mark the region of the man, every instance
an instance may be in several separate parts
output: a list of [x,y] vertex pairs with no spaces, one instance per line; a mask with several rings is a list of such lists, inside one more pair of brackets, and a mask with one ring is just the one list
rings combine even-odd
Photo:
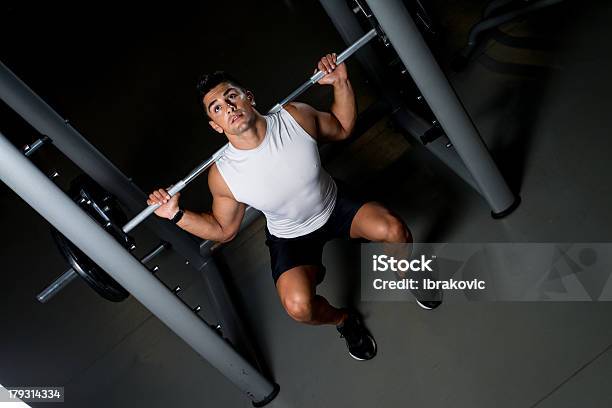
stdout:
[[326,272],[321,260],[324,243],[334,238],[359,239],[381,242],[405,243],[412,242],[411,234],[403,221],[378,202],[365,202],[352,196],[321,167],[317,143],[338,141],[348,138],[354,126],[357,114],[355,98],[344,64],[336,64],[336,54],[327,54],[318,63],[318,69],[326,73],[318,84],[333,86],[334,97],[330,112],[321,112],[306,104],[295,102],[289,103],[279,113],[263,116],[255,108],[254,95],[223,71],[203,76],[198,85],[202,105],[214,130],[225,135],[230,143],[224,154],[209,170],[208,183],[213,197],[212,212],[198,213],[178,208],[179,193],[171,198],[164,189],[155,190],[149,197],[148,204],[162,204],[155,213],[174,222],[183,229],[201,238],[221,242],[230,241],[236,236],[247,204],[262,211],[267,219],[266,234],[271,260],[272,274],[280,300],[287,313],[298,322],[315,325],[334,324],[345,339],[351,356],[359,360],[369,360],[376,354],[376,343],[363,325],[361,318],[355,310],[334,308],[325,298],[315,293]]

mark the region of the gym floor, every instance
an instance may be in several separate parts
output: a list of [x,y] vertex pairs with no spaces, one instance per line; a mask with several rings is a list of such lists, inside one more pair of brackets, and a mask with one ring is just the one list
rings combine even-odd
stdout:
[[[611,144],[606,140],[612,129],[607,100],[612,91],[612,57],[600,44],[611,32],[612,7],[607,1],[567,1],[503,26],[485,39],[465,71],[453,74],[447,61],[463,44],[471,25],[477,21],[485,1],[433,1],[433,14],[441,26],[440,61],[511,186],[524,201],[510,217],[494,221],[480,196],[415,143],[380,121],[326,166],[329,172],[398,211],[421,242],[604,242],[612,240]],[[303,326],[289,319],[274,292],[261,218],[222,250],[220,256],[258,350],[282,391],[269,407],[395,406],[462,407],[612,407],[609,379],[612,374],[612,304],[605,302],[475,303],[444,305],[430,313],[409,302],[359,302],[358,245],[346,242],[328,243],[323,256],[329,272],[319,291],[337,305],[357,304],[379,344],[378,356],[367,363],[352,360],[334,328]],[[320,54],[345,47],[318,2],[278,1],[255,6],[252,1],[233,8],[231,17],[221,8],[136,10],[36,9],[17,4],[2,6],[2,35],[12,40],[1,49],[0,59],[65,117],[145,191],[174,182],[225,142],[212,133],[199,110],[193,86],[199,72],[225,68],[253,86],[260,107],[269,107],[301,82]],[[173,406],[249,407],[249,400],[133,298],[117,304],[103,300],[78,280],[45,305],[38,304],[33,296],[66,268],[48,232],[48,224],[2,183],[0,201],[3,236],[0,251],[5,268],[0,297],[3,327],[0,338],[0,384],[65,386],[65,407]],[[202,304],[205,319],[214,322],[200,277],[171,250],[158,258],[161,277],[171,286],[180,283],[190,304]],[[41,169],[57,168],[64,187],[79,170],[52,147],[36,153],[34,160]],[[1,105],[2,130],[17,146],[33,141],[37,135]],[[204,177],[182,194],[186,208],[206,210],[211,204]],[[348,65],[362,110],[376,98],[355,60]],[[530,39],[544,46],[537,50],[504,45],[503,36]],[[330,98],[325,89],[314,89],[302,99],[324,109]],[[141,254],[158,242],[150,232],[141,228],[135,234]]]

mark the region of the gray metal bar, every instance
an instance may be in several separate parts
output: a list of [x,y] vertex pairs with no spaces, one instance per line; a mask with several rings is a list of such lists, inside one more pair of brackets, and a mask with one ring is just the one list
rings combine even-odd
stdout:
[[144,264],[148,263],[148,262],[156,257],[164,251],[170,247],[170,244],[166,242],[162,242],[155,248],[148,253],[143,257],[141,258],[140,262]]
[[[175,184],[167,191],[170,196],[172,196],[179,192],[198,176],[215,163],[223,154],[228,145],[227,143],[212,156],[204,162],[199,165],[186,177]],[[300,95],[311,86],[320,80],[325,74],[321,71],[317,71],[313,76],[283,100],[275,105],[267,114],[278,112],[285,105],[296,97]],[[373,38],[376,37],[376,31],[373,29],[365,34],[339,55],[337,61],[341,63],[357,51]],[[152,214],[161,205],[157,204],[147,207],[125,225],[123,229],[126,233],[130,231]]]
[[[56,279],[36,296],[37,300],[41,303],[45,303],[48,301],[79,276],[72,268],[70,268]],[[139,261],[144,264],[153,259],[170,246],[168,242],[163,242],[151,251]]]
[[138,300],[205,359],[238,387],[252,400],[258,402],[264,400],[276,391],[275,385],[265,378],[216,333],[209,327],[188,307],[173,295],[137,260],[106,232],[12,145],[4,136],[0,133],[0,179],[49,222],[106,271]]
[[[424,146],[432,154],[478,193],[481,194],[478,186],[466,167],[461,160],[452,147],[450,148],[446,146],[445,138],[440,138]],[[424,119],[405,108],[406,109],[399,109],[392,115],[398,125],[413,135],[421,135],[432,126]]]
[[36,296],[37,300],[41,303],[45,303],[48,301],[58,293],[65,287],[79,276],[74,270],[75,269],[70,268],[56,279],[48,286],[44,289]]
[[[325,75],[323,71],[318,71],[299,87],[280,102],[275,105],[268,113],[275,113],[281,110],[283,106],[296,98],[320,80]],[[340,64],[361,48],[377,35],[376,30],[372,29],[361,37],[351,45],[347,49],[337,56],[337,64]]]
[[26,145],[23,150],[23,153],[28,157],[30,156],[47,143],[50,139],[46,136],[42,138],[38,139],[34,142],[31,144]]
[[[147,195],[133,183],[110,161],[12,72],[4,64],[0,63],[0,98],[39,132],[50,137],[56,147],[106,190],[118,198],[131,214],[138,213],[146,204]],[[221,276],[213,270],[209,273],[202,273],[208,297],[215,308],[214,312],[224,328],[224,335],[234,344],[244,343],[246,335],[238,313],[232,302],[227,288]],[[208,262],[200,253],[198,241],[191,235],[162,219],[155,217],[146,220],[146,225],[164,241],[170,242],[174,250],[186,259],[194,269],[201,272]],[[243,351],[250,353],[250,347]]]
[[[184,179],[180,180],[169,189],[167,191],[170,196],[173,196],[182,190],[192,181],[200,175],[216,162],[223,154],[228,145],[227,143],[225,145],[205,161],[199,165],[187,175]],[[123,227],[123,231],[127,233],[129,232],[149,217],[161,205],[151,205],[146,207],[142,210]]]
[[425,98],[463,162],[470,172],[483,195],[492,209],[493,214],[499,214],[513,207],[517,201],[499,171],[471,120],[427,46],[413,20],[400,0],[366,0],[405,66]]
[[[432,126],[427,121],[409,110],[399,94],[397,88],[393,86],[380,75],[385,71],[372,47],[368,44],[362,48],[356,58],[376,87],[392,107],[393,115],[397,123],[420,143],[419,137]],[[348,44],[363,35],[363,30],[345,0],[320,0],[321,4],[344,41]],[[446,148],[440,139],[424,146],[477,192],[481,194],[472,176],[452,148]]]

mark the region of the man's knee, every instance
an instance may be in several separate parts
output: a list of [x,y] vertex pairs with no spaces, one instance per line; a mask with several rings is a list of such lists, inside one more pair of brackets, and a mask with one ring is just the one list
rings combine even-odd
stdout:
[[283,300],[283,305],[286,311],[290,317],[299,322],[308,322],[312,320],[313,310],[312,304],[312,300],[309,296],[302,294],[288,294]]

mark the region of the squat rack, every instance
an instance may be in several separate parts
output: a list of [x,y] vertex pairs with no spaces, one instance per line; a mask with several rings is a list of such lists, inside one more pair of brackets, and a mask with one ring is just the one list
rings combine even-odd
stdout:
[[[267,379],[213,330],[201,321],[120,244],[107,234],[0,133],[0,178],[39,213],[97,263],[163,322],[245,393],[257,407],[270,402],[278,392],[278,386]],[[244,330],[218,269],[211,257],[201,254],[198,242],[186,233],[160,219],[144,216],[145,211],[150,215],[154,209],[145,206],[147,195],[4,65],[0,62],[0,97],[39,132],[49,137],[60,150],[87,174],[121,201],[132,214],[141,212],[143,221],[162,239],[170,243],[204,278],[210,299],[223,326],[224,333],[237,348],[251,349],[244,334]],[[476,129],[431,54],[401,0],[368,1],[369,4],[375,17],[436,115],[469,173],[462,178],[472,177],[476,187],[492,208],[494,216],[506,215],[518,206],[518,198],[514,197],[489,154]],[[356,50],[374,36],[369,32],[369,37]],[[316,83],[316,74],[308,81]],[[220,156],[215,155],[206,162],[213,161]],[[182,189],[183,185],[176,188],[171,195]],[[278,109],[289,99],[277,104]]]

